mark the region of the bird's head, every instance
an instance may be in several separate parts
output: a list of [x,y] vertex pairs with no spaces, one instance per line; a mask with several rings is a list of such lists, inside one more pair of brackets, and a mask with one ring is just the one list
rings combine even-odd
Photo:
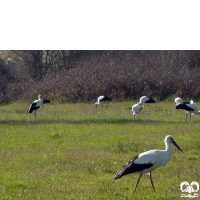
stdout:
[[42,99],[42,96],[40,95],[39,94],[38,99]]
[[171,143],[178,149],[182,152],[183,152],[179,146],[176,142],[173,136],[169,135],[165,137],[165,142],[167,143]]

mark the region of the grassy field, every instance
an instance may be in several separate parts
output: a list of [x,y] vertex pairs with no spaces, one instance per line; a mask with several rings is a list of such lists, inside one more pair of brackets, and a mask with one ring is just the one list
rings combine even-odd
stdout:
[[[150,106],[150,113],[147,106],[143,109],[136,119],[133,119],[131,108],[134,102],[116,102],[110,103],[107,109],[101,110],[99,107],[96,111],[93,105],[88,103],[68,104],[59,104],[53,103],[46,105],[44,109],[38,110],[38,119],[35,120],[33,114],[27,114],[28,104],[21,104],[15,103],[8,105],[0,106],[0,199],[46,199],[50,200],[69,199],[89,199],[94,200],[98,199],[115,200],[131,199],[146,200],[181,200],[180,183],[184,181],[192,182],[197,181],[200,185],[200,116],[192,116],[192,123],[185,122],[185,114],[183,110],[177,111],[173,102],[160,102]],[[133,197],[132,193],[139,175],[138,173],[125,176],[118,180],[114,180],[115,173],[131,158],[141,152],[152,149],[165,149],[163,140],[166,135],[173,135],[184,152],[184,154],[173,147],[173,154],[169,162],[165,168],[160,167],[152,173],[156,192],[154,193],[151,186],[148,175],[144,175],[141,180],[136,192]]]

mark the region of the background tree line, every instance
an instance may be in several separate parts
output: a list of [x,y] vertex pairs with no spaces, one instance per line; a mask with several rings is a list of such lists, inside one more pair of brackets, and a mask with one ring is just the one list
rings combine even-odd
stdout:
[[0,102],[21,101],[29,101],[34,99],[40,94],[51,99],[66,102],[72,102],[93,100],[99,95],[108,95],[112,98],[119,100],[130,99],[137,99],[142,95],[149,95],[160,100],[164,99],[170,96],[180,96],[184,98],[191,98],[197,100],[200,98],[200,87],[199,83],[200,77],[200,51],[109,51],[51,50],[29,50],[25,51],[21,50],[19,51],[0,51]]

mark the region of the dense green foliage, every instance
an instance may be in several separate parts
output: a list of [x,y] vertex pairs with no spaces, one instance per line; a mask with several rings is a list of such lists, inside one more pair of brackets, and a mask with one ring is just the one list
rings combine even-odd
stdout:
[[115,173],[132,157],[144,151],[156,148],[160,149],[164,149],[164,144],[163,140],[166,135],[173,135],[184,152],[184,154],[173,147],[174,152],[169,162],[165,168],[160,167],[152,173],[156,191],[156,193],[153,192],[148,176],[143,176],[134,197],[134,199],[147,200],[170,200],[181,199],[180,183],[187,180],[190,184],[193,180],[200,183],[200,157],[199,153],[200,149],[200,145],[199,126],[200,116],[192,116],[192,123],[185,122],[185,113],[174,109],[174,102],[159,102],[154,105],[150,105],[150,112],[146,106],[134,121],[132,116],[131,109],[133,102],[110,103],[106,109],[106,106],[102,111],[100,107],[95,109],[93,104],[84,103],[72,104],[53,104],[45,105],[44,109],[38,110],[38,118],[36,121],[33,115],[27,113],[28,103],[21,104],[17,103],[6,105],[0,107],[0,133],[1,137],[0,154],[0,199],[70,199],[99,199],[112,200],[132,199],[132,192],[135,186],[139,174],[127,175],[118,180],[114,180]]

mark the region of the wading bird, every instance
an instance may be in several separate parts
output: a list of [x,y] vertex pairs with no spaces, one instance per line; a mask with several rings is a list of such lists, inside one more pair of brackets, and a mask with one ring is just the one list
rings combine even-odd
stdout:
[[145,103],[155,103],[155,100],[146,96],[142,96],[140,99],[140,101],[136,104],[132,106],[132,110],[134,118],[136,118],[136,114],[137,114],[141,111],[144,106]]
[[165,166],[168,162],[172,154],[172,148],[171,143],[175,146],[181,151],[183,152],[176,142],[173,136],[168,135],[168,136],[165,137],[165,141],[164,139],[166,149],[164,150],[152,150],[144,152],[134,157],[124,166],[123,166],[121,170],[117,172],[114,178],[117,179],[118,179],[125,175],[138,172],[140,173],[140,175],[138,179],[134,190],[133,193],[134,194],[139,183],[141,176],[145,173],[150,173],[150,180],[154,191],[155,193],[155,188],[153,182],[151,172],[160,166]]
[[[189,104],[191,102],[183,102],[183,100],[181,98],[177,97],[176,99],[175,97],[175,102],[176,106],[180,104]],[[179,112],[179,109],[178,110]]]
[[186,111],[186,122],[187,120],[188,113],[190,113],[190,123],[191,121],[191,114],[200,114],[200,111],[198,111],[198,107],[193,101],[192,99],[190,102],[187,102],[180,104],[179,103],[176,107],[176,109],[182,109]]
[[107,102],[112,100],[108,97],[106,96],[99,96],[97,100],[97,102],[95,102],[96,108],[98,104],[99,105],[102,105],[102,110],[103,108],[103,103],[107,101]]
[[36,110],[40,108],[41,105],[43,109],[43,106],[44,108],[43,104],[48,103],[50,103],[50,100],[45,99],[44,100],[41,95],[38,96],[38,100],[33,101],[29,108],[28,112],[31,113],[34,111],[35,111],[34,113],[35,117],[36,120],[36,114]]

